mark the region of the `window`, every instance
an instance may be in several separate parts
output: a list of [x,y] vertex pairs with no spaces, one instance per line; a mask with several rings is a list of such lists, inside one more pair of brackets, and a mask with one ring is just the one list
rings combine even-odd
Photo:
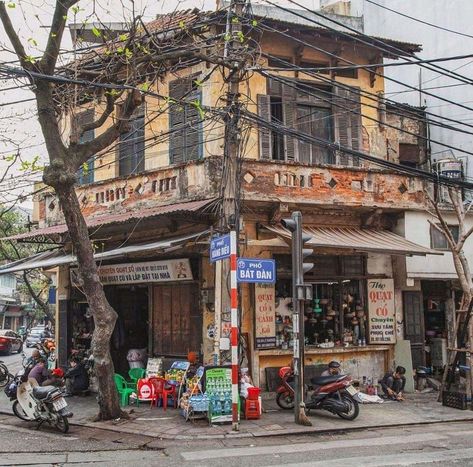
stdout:
[[[435,227],[436,226],[430,225],[431,249],[444,250],[448,250],[449,246],[446,238],[443,232],[442,232]],[[459,229],[458,225],[448,225],[449,229],[452,234],[455,241],[458,241]]]
[[323,74],[328,75],[330,74],[330,70],[327,69],[330,67],[330,64],[326,62],[316,62],[306,61],[302,61],[300,62],[300,66],[301,68],[320,69],[317,71],[313,71],[319,74]]
[[[281,124],[324,142],[339,142],[341,147],[359,150],[361,143],[361,108],[359,92],[355,89],[344,86],[329,87],[317,85],[311,82],[294,80],[290,82],[274,79],[267,79],[268,95],[257,95],[258,115],[265,121]],[[259,131],[260,159],[287,161],[296,160],[303,163],[312,164],[322,164],[359,165],[359,160],[342,150],[335,152],[321,144],[285,135],[281,132],[261,126]]]
[[130,121],[130,130],[126,133],[121,135],[118,148],[119,160],[119,176],[125,176],[142,172],[145,168],[145,127],[144,105],[136,110]]
[[[77,175],[79,185],[93,183],[94,179],[94,161],[95,157],[93,156],[81,167],[79,169]],[[94,109],[89,109],[85,111],[80,113],[75,116],[75,124],[78,131],[80,131],[80,128],[84,125],[93,122],[94,118]],[[79,143],[83,143],[88,142],[93,140],[95,136],[94,129],[83,132],[79,139]]]
[[268,61],[268,65],[269,67],[280,68],[291,68],[294,66],[292,62],[292,58],[291,57],[275,56],[269,56]]
[[420,149],[418,145],[414,144],[399,143],[399,163],[402,165],[415,168],[419,166],[420,162]]
[[[170,138],[170,163],[175,164],[198,159],[203,156],[203,132],[199,106],[202,100],[202,93],[195,83],[195,77],[188,77],[170,82],[169,88],[169,96],[177,102],[171,105],[169,112],[169,125],[171,133]],[[181,101],[185,101],[191,104],[182,105]]]

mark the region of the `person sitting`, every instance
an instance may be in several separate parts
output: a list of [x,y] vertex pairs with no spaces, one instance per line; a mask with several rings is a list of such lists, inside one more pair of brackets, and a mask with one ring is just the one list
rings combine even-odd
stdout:
[[43,383],[49,379],[49,372],[47,368],[45,359],[38,357],[37,362],[31,370],[28,375],[29,378],[33,378],[37,381],[38,385],[43,385]]
[[70,361],[70,367],[65,374],[66,384],[66,392],[65,396],[70,396],[78,394],[83,391],[87,390],[89,386],[89,380],[87,371],[83,363],[79,360],[75,358]]
[[386,373],[382,380],[381,379],[380,384],[384,393],[385,397],[393,400],[400,401],[404,400],[403,392],[406,382],[405,374],[407,370],[401,366],[397,366],[396,371]]
[[328,365],[327,369],[323,372],[322,372],[321,376],[332,376],[339,375],[341,371],[341,366],[339,362],[335,361],[331,361]]

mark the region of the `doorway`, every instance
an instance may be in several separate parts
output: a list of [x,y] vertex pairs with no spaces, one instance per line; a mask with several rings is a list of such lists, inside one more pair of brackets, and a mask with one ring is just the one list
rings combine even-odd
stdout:
[[404,322],[405,339],[410,341],[413,367],[425,366],[425,346],[424,323],[423,303],[422,298],[422,292],[403,292]]
[[148,286],[106,286],[105,291],[108,301],[118,314],[117,320],[111,341],[111,347],[112,357],[115,368],[115,372],[123,375],[127,374],[129,367],[126,357],[129,350],[134,348],[141,349],[148,347]]
[[152,350],[154,356],[186,357],[189,351],[200,353],[202,341],[202,316],[199,305],[199,289],[197,283],[156,285],[152,287],[152,301],[153,305],[152,322]]

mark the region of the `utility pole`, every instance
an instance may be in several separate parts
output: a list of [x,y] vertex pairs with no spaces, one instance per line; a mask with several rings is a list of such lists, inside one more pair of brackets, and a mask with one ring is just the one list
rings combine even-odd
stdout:
[[301,212],[297,211],[292,213],[291,219],[284,219],[281,221],[283,226],[291,232],[292,242],[291,248],[292,252],[293,303],[293,347],[294,391],[295,397],[294,399],[295,423],[302,425],[309,426],[313,425],[305,413],[304,390],[304,363],[305,337],[304,322],[305,300],[312,300],[312,285],[304,283],[304,274],[313,268],[313,263],[304,263],[304,258],[312,254],[313,250],[303,248],[304,243],[308,241],[311,237],[302,233],[302,216]]
[[231,0],[228,11],[225,38],[224,59],[230,66],[230,74],[228,78],[227,104],[228,112],[225,124],[225,140],[222,175],[222,194],[223,202],[220,226],[222,231],[230,230],[231,240],[231,252],[230,261],[226,260],[222,262],[222,271],[216,277],[216,289],[221,292],[220,300],[221,308],[216,313],[230,310],[231,316],[231,334],[230,339],[232,371],[232,426],[234,431],[239,431],[239,353],[240,320],[236,276],[236,264],[239,252],[240,211],[239,207],[240,197],[239,163],[240,149],[240,100],[239,88],[243,67],[241,61],[243,55],[240,41],[242,34],[241,18],[246,0]]

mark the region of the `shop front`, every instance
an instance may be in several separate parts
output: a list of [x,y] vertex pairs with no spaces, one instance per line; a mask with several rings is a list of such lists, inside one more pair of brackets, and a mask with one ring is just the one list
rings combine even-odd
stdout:
[[[314,254],[305,260],[314,264],[313,269],[304,276],[304,282],[312,286],[312,300],[305,302],[304,322],[305,338],[304,352],[307,378],[318,375],[332,359],[339,361],[343,370],[362,382],[375,382],[393,366],[397,339],[402,339],[402,280],[393,268],[393,258],[412,254],[429,255],[430,250],[414,244],[391,232],[371,229],[347,228],[327,228],[306,226],[303,231],[313,238],[305,244],[313,248]],[[247,244],[276,260],[277,282],[271,287],[256,285],[253,290],[248,285],[245,315],[252,315],[254,350],[251,360],[254,378],[263,389],[274,391],[279,382],[278,369],[291,364],[294,348],[293,336],[292,265],[289,247],[290,243],[288,232],[278,227],[265,227],[266,233],[260,230],[260,238]],[[267,230],[277,234],[277,238],[268,238]]]
[[[104,265],[99,266],[99,273],[107,298],[118,315],[111,341],[111,351],[116,372],[126,376],[129,368],[127,357],[129,351],[136,348],[145,355],[174,358],[185,358],[189,352],[200,353],[202,334],[202,314],[199,306],[198,293],[198,266],[199,258],[175,258],[153,261],[141,261]],[[69,327],[69,344],[68,355],[87,352],[90,347],[94,325],[91,311],[79,287],[72,287]],[[76,284],[76,270],[71,269],[71,284]]]

